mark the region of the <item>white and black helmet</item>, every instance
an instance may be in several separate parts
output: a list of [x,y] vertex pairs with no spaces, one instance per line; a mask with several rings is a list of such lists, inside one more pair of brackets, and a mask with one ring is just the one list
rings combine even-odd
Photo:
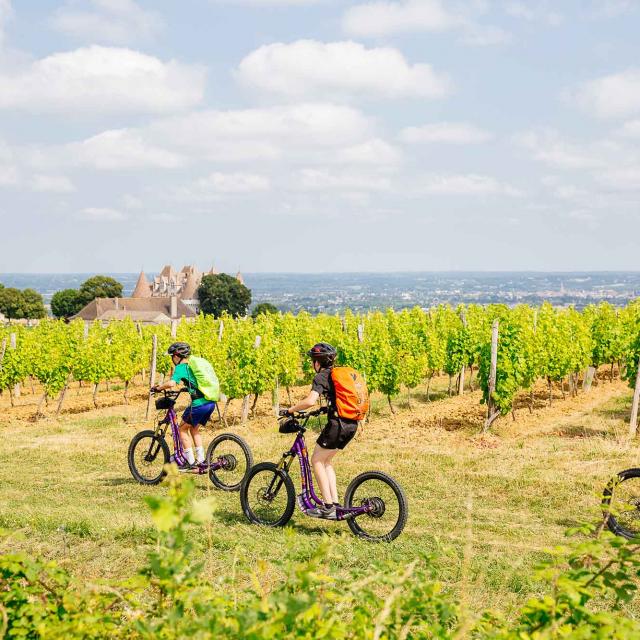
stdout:
[[169,346],[166,354],[170,356],[175,355],[181,358],[186,358],[190,356],[191,352],[191,348],[189,344],[184,342],[176,342]]

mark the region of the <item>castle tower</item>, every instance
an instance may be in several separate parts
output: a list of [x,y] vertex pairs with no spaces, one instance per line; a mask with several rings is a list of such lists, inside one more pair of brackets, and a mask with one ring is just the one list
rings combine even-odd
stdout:
[[200,283],[198,278],[192,269],[188,274],[186,279],[185,284],[180,296],[182,299],[189,300],[195,299],[197,294],[197,289]]
[[236,278],[240,284],[245,284],[244,281],[243,277],[239,269],[236,275]]
[[131,297],[136,298],[146,298],[151,297],[151,286],[148,281],[145,275],[144,271],[141,271],[134,290]]

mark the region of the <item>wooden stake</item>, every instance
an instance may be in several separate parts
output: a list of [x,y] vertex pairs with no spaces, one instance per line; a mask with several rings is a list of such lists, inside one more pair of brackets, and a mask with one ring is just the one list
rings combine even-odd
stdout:
[[587,368],[583,382],[582,388],[585,393],[590,391],[594,378],[596,371],[595,367],[591,366]]
[[73,374],[69,373],[66,380],[65,385],[61,391],[60,397],[56,411],[56,418],[60,414],[66,394],[68,388],[71,381],[72,375]]
[[218,336],[218,340],[219,342],[222,341],[224,330],[224,323],[222,319],[221,318],[219,325]]
[[487,417],[484,426],[485,433],[498,416],[500,412],[496,407],[493,395],[496,389],[498,340],[499,334],[499,321],[497,318],[493,323],[492,329],[491,352],[489,387],[488,407],[487,412]]
[[7,346],[7,341],[6,336],[2,341],[0,348],[0,373],[2,370],[2,366]]
[[243,397],[243,400],[241,414],[241,423],[244,425],[247,421],[249,413],[249,408],[250,394],[248,394]]
[[632,439],[636,436],[637,426],[638,412],[640,401],[640,357],[638,363],[638,368],[632,406],[629,435]]
[[[10,333],[10,350],[16,350],[17,346],[17,337],[15,333]],[[13,397],[16,399],[20,397],[21,391],[20,383],[16,383],[14,387],[13,393]]]
[[276,375],[275,382],[275,387],[272,393],[272,404],[275,417],[279,417],[280,406],[279,399],[279,379]]
[[[157,364],[157,335],[153,333],[152,340],[152,351],[150,365],[149,390],[153,387],[155,383],[156,370]],[[152,395],[153,394],[149,393],[145,416],[145,419],[148,419],[150,411],[152,399]]]
[[[459,377],[458,395],[463,395],[464,391],[465,370],[465,366],[463,363]],[[464,308],[461,312],[461,319],[464,329],[467,325],[466,314]]]

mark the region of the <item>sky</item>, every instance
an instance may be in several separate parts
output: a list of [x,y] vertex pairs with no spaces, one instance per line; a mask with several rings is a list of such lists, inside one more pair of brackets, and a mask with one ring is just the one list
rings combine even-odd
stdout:
[[639,269],[640,193],[640,0],[213,0],[0,0],[0,272],[157,272],[165,263],[213,266],[227,272],[306,272],[459,270],[635,270]]

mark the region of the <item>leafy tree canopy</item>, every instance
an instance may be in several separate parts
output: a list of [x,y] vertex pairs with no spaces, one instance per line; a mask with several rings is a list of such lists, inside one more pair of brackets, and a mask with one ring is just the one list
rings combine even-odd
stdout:
[[42,296],[32,289],[26,289],[22,291],[16,288],[6,288],[0,285],[0,311],[9,319],[23,319],[21,318],[34,319],[46,317],[46,312],[43,301]]
[[74,289],[65,289],[55,293],[51,300],[51,309],[54,316],[58,318],[67,318],[77,313],[83,306],[82,300],[78,291]]
[[204,314],[209,314],[219,317],[225,312],[235,317],[246,315],[251,301],[251,291],[235,278],[227,274],[204,275],[198,290],[198,294],[201,309]]
[[97,298],[107,298],[122,297],[123,293],[123,288],[121,283],[110,277],[98,275],[90,278],[81,285],[78,292],[80,300],[83,306]]
[[267,302],[257,304],[252,311],[251,315],[254,319],[263,314],[276,314],[280,312],[277,307],[271,303]]

